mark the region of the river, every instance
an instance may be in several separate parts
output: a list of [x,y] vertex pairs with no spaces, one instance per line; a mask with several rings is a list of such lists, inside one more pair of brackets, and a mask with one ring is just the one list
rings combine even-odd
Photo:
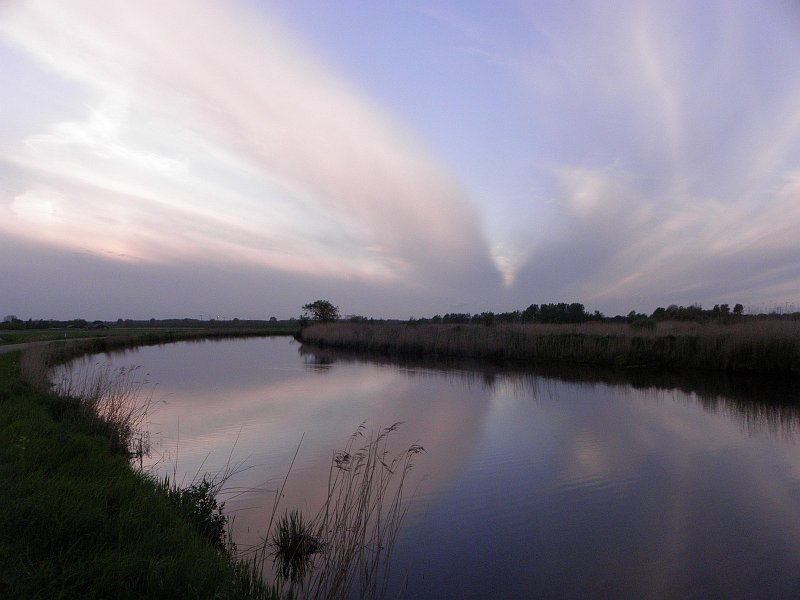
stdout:
[[82,358],[69,367],[76,374],[105,365],[137,367],[153,399],[148,424],[153,451],[143,467],[159,476],[167,474],[184,483],[231,468],[237,472],[226,484],[225,511],[233,517],[233,537],[242,549],[263,539],[276,494],[297,450],[280,505],[313,514],[324,498],[331,459],[363,421],[365,433],[402,421],[391,442],[398,450],[416,442],[424,446],[406,485],[409,510],[394,549],[388,598],[788,598],[800,595],[800,401],[797,382],[583,370],[529,372],[468,364],[372,361],[357,357],[311,351],[292,339],[278,337],[178,343]]

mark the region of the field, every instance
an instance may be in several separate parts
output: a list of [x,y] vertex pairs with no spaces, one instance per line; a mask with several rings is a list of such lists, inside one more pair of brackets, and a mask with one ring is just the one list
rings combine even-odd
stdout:
[[149,339],[157,343],[160,338],[165,343],[179,339],[189,339],[262,335],[291,335],[297,331],[297,326],[284,324],[254,327],[230,325],[211,327],[177,327],[173,326],[133,327],[118,327],[103,329],[56,327],[58,328],[4,329],[0,323],[0,347],[7,345],[53,341],[97,340],[101,339],[114,340],[136,340]]

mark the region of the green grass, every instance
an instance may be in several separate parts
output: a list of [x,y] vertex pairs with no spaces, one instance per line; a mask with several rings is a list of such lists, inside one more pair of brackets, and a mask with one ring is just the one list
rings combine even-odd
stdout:
[[321,551],[323,543],[312,534],[312,526],[298,510],[286,511],[277,521],[272,534],[271,544],[273,549],[274,561],[282,578],[293,584],[297,583],[304,578],[309,567],[313,555]]
[[[403,481],[421,447],[417,445],[391,457],[386,442],[397,424],[382,430],[356,450],[352,444],[363,435],[363,424],[331,464],[328,499],[313,521],[276,519],[279,491],[264,544],[238,557],[226,533],[226,518],[216,496],[224,482],[199,481],[182,490],[166,479],[158,481],[136,469],[132,462],[147,445],[141,434],[148,402],[135,378],[136,369],[97,374],[85,381],[49,382],[49,367],[83,354],[139,345],[209,337],[206,331],[138,331],[133,335],[95,337],[0,354],[0,560],[0,598],[292,598],[298,594],[310,598],[346,597],[355,589],[364,599],[384,593],[391,549],[405,511]],[[292,562],[292,574],[279,566],[276,584],[268,587],[260,577],[269,555]],[[296,560],[298,535],[311,562]],[[229,330],[213,332],[212,337],[232,337]],[[259,335],[249,328],[233,335]]]
[[398,325],[341,323],[309,326],[302,331],[301,340],[315,345],[387,354],[454,357],[501,361],[519,361],[527,363],[568,363],[633,367],[648,367],[781,374],[800,374],[800,323],[750,320],[743,323],[726,325],[664,322],[644,329],[621,324],[545,325],[521,324],[488,326],[478,325]]
[[131,467],[127,451],[114,442],[98,416],[73,399],[59,397],[36,389],[20,376],[20,352],[0,355],[0,560],[0,598],[229,598],[270,597],[264,585],[253,581],[249,567],[236,561],[229,552],[218,550],[177,506],[164,486]]
[[170,327],[92,329],[69,328],[53,329],[29,329],[3,330],[0,325],[0,346],[23,343],[49,341],[68,341],[83,340],[101,342],[106,339],[109,344],[119,344],[122,348],[126,341],[139,344],[151,339],[151,343],[164,343],[180,340],[252,336],[291,335],[297,333],[298,328],[293,326],[243,327],[232,326],[209,328],[192,328]]

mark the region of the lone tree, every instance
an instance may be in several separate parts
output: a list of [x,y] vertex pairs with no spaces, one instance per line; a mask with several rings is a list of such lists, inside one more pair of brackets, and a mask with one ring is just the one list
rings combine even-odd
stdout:
[[339,317],[339,308],[326,300],[317,300],[303,306],[303,318],[315,321],[324,322],[336,321]]

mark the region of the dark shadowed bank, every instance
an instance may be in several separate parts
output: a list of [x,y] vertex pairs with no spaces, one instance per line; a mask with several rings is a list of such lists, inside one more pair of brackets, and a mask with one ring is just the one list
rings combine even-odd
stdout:
[[[24,356],[20,351],[0,354],[0,506],[3,515],[0,530],[0,598],[273,598],[278,596],[257,577],[251,565],[236,559],[233,548],[225,544],[221,524],[222,517],[209,484],[203,482],[182,490],[164,481],[157,481],[132,466],[131,457],[137,443],[134,424],[140,413],[120,396],[113,416],[99,413],[84,399],[54,393],[41,385],[46,365],[38,349]],[[101,343],[95,339],[82,347],[80,342],[60,347],[56,355],[59,359],[96,349]],[[117,340],[104,349],[124,341]]]
[[517,361],[531,364],[566,363],[631,367],[667,368],[797,375],[800,371],[800,323],[795,321],[749,320],[745,322],[726,324],[712,324],[677,322],[661,322],[645,328],[625,324],[587,323],[571,325],[519,324],[492,325],[331,323],[310,325],[301,331],[300,340],[318,346],[386,354],[455,357],[497,361]]
[[[279,489],[267,529],[268,535],[261,545],[239,553],[228,536],[228,521],[216,496],[233,470],[209,482],[206,478],[178,488],[169,478],[158,480],[135,466],[147,450],[146,414],[149,401],[134,368],[97,372],[87,379],[50,379],[52,366],[81,355],[151,343],[208,339],[205,333],[153,331],[140,335],[77,340],[0,354],[0,510],[0,553],[5,565],[0,571],[0,598],[296,598],[382,597],[385,592],[392,549],[407,508],[403,493],[404,480],[422,446],[415,444],[397,453],[389,452],[387,441],[399,423],[381,429],[377,434],[366,433],[363,422],[342,451],[333,454],[328,479],[328,496],[316,515],[307,517],[294,511],[276,515],[282,493]],[[272,556],[279,562],[274,581],[267,585],[261,575]],[[264,332],[243,331],[236,335],[260,335]]]

